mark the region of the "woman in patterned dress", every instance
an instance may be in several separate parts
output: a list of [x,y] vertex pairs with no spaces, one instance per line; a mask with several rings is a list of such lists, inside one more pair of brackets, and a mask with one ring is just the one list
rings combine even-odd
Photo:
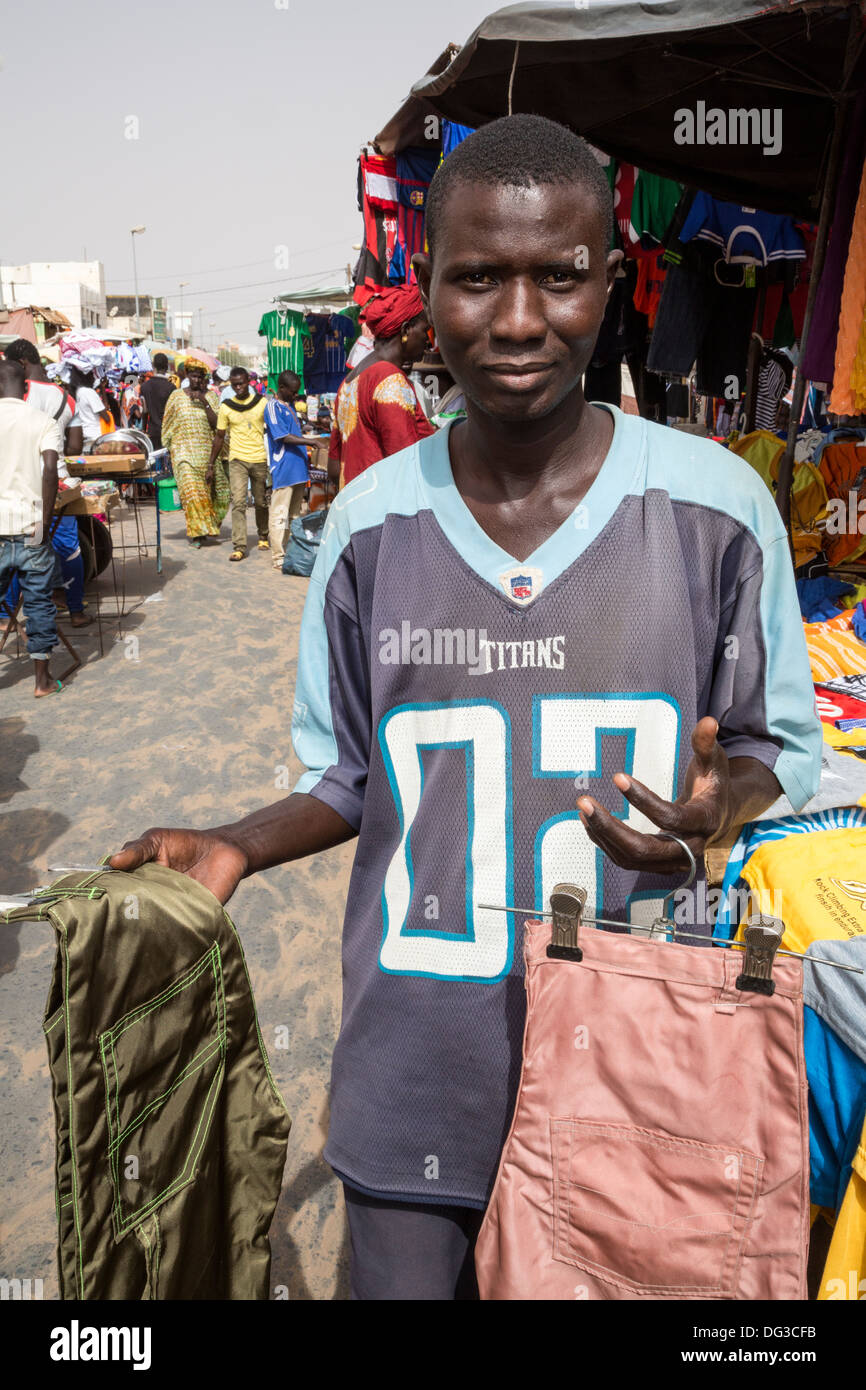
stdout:
[[213,489],[207,484],[206,475],[216,423],[219,401],[216,392],[207,389],[208,367],[194,359],[188,359],[184,366],[190,387],[176,390],[168,397],[162,423],[162,442],[171,452],[172,467],[185,517],[188,541],[197,549],[204,543],[218,543],[220,526],[228,511],[230,495],[226,472],[220,461],[215,471]]
[[363,317],[375,340],[374,350],[346,377],[339,390],[335,406],[335,421],[329,450],[330,472],[342,487],[374,463],[435,432],[424,414],[406,371],[420,358],[428,344],[428,324],[417,285],[389,289],[368,302]]

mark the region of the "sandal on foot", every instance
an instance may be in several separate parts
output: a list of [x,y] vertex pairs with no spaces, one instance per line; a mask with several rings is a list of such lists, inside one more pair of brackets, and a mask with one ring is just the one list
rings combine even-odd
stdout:
[[270,546],[269,541],[259,539],[257,548],[260,550],[270,550]]
[[246,552],[241,550],[236,549],[232,553],[229,558],[231,562],[238,562],[244,560],[246,557]]
[[57,679],[52,686],[45,690],[36,690],[34,693],[35,698],[44,698],[53,695],[62,691],[63,687],[61,681]]

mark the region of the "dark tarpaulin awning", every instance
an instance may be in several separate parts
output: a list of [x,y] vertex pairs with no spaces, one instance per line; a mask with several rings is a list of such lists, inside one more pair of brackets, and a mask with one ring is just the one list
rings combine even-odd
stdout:
[[[571,5],[520,3],[490,14],[442,71],[432,71],[413,86],[413,99],[460,123],[476,127],[511,112],[536,112],[562,122],[614,157],[699,187],[725,200],[815,219],[845,70],[848,66],[847,93],[866,87],[863,0],[797,4],[784,0],[670,0],[666,3],[643,3],[639,0],[579,0]],[[781,138],[777,153],[765,153],[763,144],[680,144],[674,138],[683,108],[697,113],[701,127],[711,111],[778,110]],[[845,60],[852,32],[852,11],[861,20],[853,63]]]
[[[373,142],[375,148],[383,155],[392,155],[410,146],[424,146],[426,141],[426,122],[428,117],[437,115],[434,107],[427,101],[410,95],[375,138]],[[431,66],[428,76],[434,76],[444,71],[460,49],[457,45],[449,44]]]

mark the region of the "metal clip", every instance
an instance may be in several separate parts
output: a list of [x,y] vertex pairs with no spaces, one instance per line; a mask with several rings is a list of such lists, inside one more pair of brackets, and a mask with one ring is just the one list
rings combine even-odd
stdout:
[[784,925],[777,919],[771,916],[757,915],[749,918],[744,928],[743,937],[746,948],[742,974],[735,981],[737,990],[772,996],[775,991],[775,983],[772,977],[774,960],[784,933]]
[[554,886],[550,895],[550,905],[553,922],[552,941],[546,950],[549,958],[582,962],[583,954],[578,941],[582,915],[586,902],[587,895],[585,890],[573,884],[563,883]]

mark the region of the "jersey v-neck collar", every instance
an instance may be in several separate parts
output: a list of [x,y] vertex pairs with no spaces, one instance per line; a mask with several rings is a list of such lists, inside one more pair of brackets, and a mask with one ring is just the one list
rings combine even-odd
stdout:
[[479,576],[499,591],[504,577],[524,570],[542,575],[539,596],[588,548],[610,521],[625,495],[634,491],[644,464],[646,441],[642,419],[633,421],[614,406],[603,404],[615,420],[613,438],[601,468],[583,499],[549,538],[522,562],[494,542],[475,518],[456,486],[450,459],[449,438],[454,421],[431,438],[420,451],[422,477],[432,511],[450,544]]

